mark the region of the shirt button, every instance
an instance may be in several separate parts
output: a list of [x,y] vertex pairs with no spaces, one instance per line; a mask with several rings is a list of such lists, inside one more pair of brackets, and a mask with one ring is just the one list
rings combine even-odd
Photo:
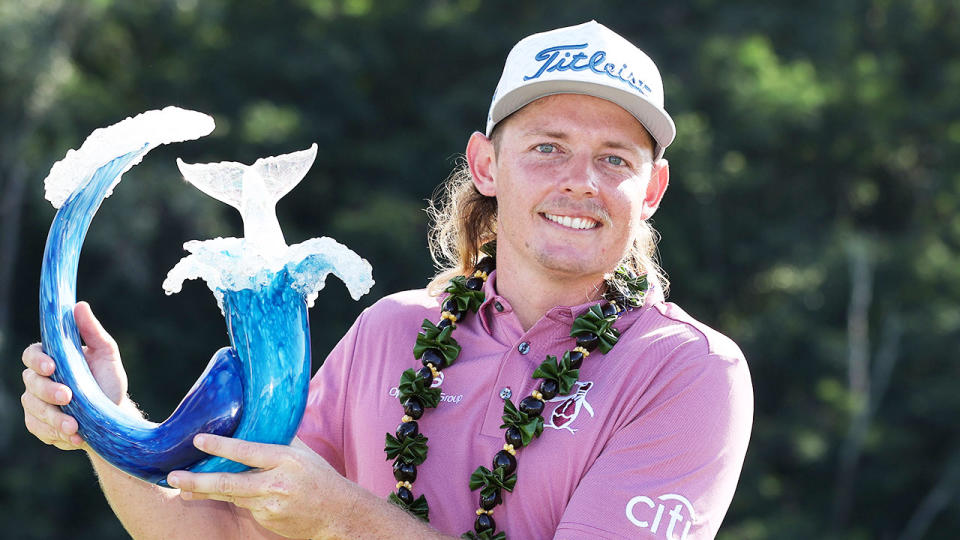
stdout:
[[496,311],[501,312],[505,309],[504,308],[502,304],[498,301],[494,304]]
[[505,387],[500,390],[499,396],[500,394],[501,399],[506,400],[511,398],[512,394],[512,390],[508,387]]
[[530,349],[530,346],[528,342],[523,342],[518,345],[518,351],[523,355],[529,354],[528,353]]

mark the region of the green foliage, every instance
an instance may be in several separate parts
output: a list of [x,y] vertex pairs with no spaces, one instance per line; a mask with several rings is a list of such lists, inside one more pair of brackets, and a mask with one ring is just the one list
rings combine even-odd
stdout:
[[388,497],[389,501],[410,513],[425,522],[429,522],[429,510],[427,501],[424,495],[421,495],[408,505],[403,502],[395,493],[391,493]]
[[462,312],[470,311],[475,312],[478,310],[484,299],[484,292],[471,290],[466,287],[466,276],[457,276],[450,280],[450,284],[444,291],[450,294],[449,299],[455,302],[458,310]]
[[593,334],[599,338],[598,349],[605,354],[611,350],[618,340],[620,335],[617,329],[611,326],[617,319],[617,315],[603,316],[601,305],[593,305],[585,312],[576,318],[571,328],[570,337],[577,337],[582,335]]
[[517,409],[510,399],[505,399],[502,419],[504,423],[499,428],[504,429],[511,427],[516,427],[520,432],[523,446],[527,446],[535,437],[539,437],[544,428],[544,421],[541,415],[531,415]]
[[415,358],[420,359],[426,349],[436,349],[446,362],[446,366],[452,365],[456,360],[460,352],[461,348],[452,336],[454,325],[447,326],[441,330],[437,326],[427,319],[424,319],[421,327],[421,331],[417,336],[415,345],[413,350]]
[[404,403],[408,398],[413,397],[418,398],[425,408],[435,408],[439,403],[443,391],[439,388],[431,388],[432,381],[426,381],[418,376],[413,369],[408,369],[403,372],[398,387],[398,398],[400,403]]
[[570,350],[563,354],[562,359],[558,362],[556,356],[551,355],[547,355],[545,361],[540,364],[531,376],[535,378],[547,379],[556,381],[558,385],[558,395],[568,395],[577,382],[579,375],[579,370],[571,367]]
[[489,497],[502,489],[512,493],[517,481],[517,477],[516,473],[507,475],[502,467],[498,467],[492,470],[480,465],[471,475],[469,485],[471,492],[480,489],[480,497]]
[[428,438],[421,434],[414,437],[408,437],[401,441],[387,432],[385,439],[385,449],[387,460],[393,460],[399,458],[403,461],[415,465],[420,465],[425,461],[428,451]]
[[486,530],[481,533],[477,533],[470,531],[462,534],[461,538],[469,540],[506,540],[506,534],[502,531],[495,533],[489,530]]

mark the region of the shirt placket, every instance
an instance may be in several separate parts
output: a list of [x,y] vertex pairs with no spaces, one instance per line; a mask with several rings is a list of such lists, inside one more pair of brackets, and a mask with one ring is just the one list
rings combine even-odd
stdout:
[[548,353],[557,356],[563,354],[564,336],[556,328],[557,322],[544,318],[513,342],[508,350],[504,352],[494,387],[489,397],[486,412],[481,430],[482,435],[503,438],[502,421],[504,403],[508,398],[516,406],[535,389],[538,381],[532,378],[532,374],[536,368],[545,358]]

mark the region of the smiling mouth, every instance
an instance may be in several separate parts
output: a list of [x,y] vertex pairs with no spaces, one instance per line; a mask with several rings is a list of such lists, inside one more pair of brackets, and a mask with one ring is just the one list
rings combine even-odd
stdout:
[[542,213],[540,215],[550,221],[565,227],[578,230],[587,230],[596,228],[600,226],[599,222],[590,218],[553,215],[548,213]]

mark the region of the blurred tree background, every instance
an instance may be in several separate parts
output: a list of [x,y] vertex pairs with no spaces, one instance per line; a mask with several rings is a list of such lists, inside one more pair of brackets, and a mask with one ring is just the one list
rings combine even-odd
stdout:
[[669,152],[673,182],[657,218],[662,259],[672,281],[671,300],[738,341],[750,362],[756,393],[755,426],[740,485],[719,537],[726,539],[802,538],[903,539],[960,537],[960,434],[957,430],[960,321],[960,5],[954,0],[858,0],[795,2],[694,0],[537,3],[495,0],[175,0],[0,0],[0,355],[6,364],[0,383],[0,537],[116,539],[126,536],[102,497],[84,456],[44,446],[26,433],[20,412],[20,350],[38,338],[38,280],[43,244],[54,210],[43,198],[42,181],[51,165],[94,130],[148,109],[176,105],[211,113],[218,125],[211,137],[158,149],[132,171],[99,213],[86,241],[78,288],[118,340],[130,375],[132,396],[157,420],[171,410],[227,335],[215,303],[203,283],[189,282],[181,294],[165,298],[159,285],[187,240],[242,234],[237,213],[183,182],[173,161],[251,161],[319,144],[319,157],[305,181],[280,203],[278,213],[289,243],[327,234],[372,261],[377,286],[357,303],[334,278],[312,311],[315,367],[362,309],[387,292],[424,286],[433,270],[426,249],[425,201],[455,164],[471,132],[484,126],[487,106],[509,47],[526,34],[596,18],[641,46],[657,61],[665,77],[667,103],[680,132]]

